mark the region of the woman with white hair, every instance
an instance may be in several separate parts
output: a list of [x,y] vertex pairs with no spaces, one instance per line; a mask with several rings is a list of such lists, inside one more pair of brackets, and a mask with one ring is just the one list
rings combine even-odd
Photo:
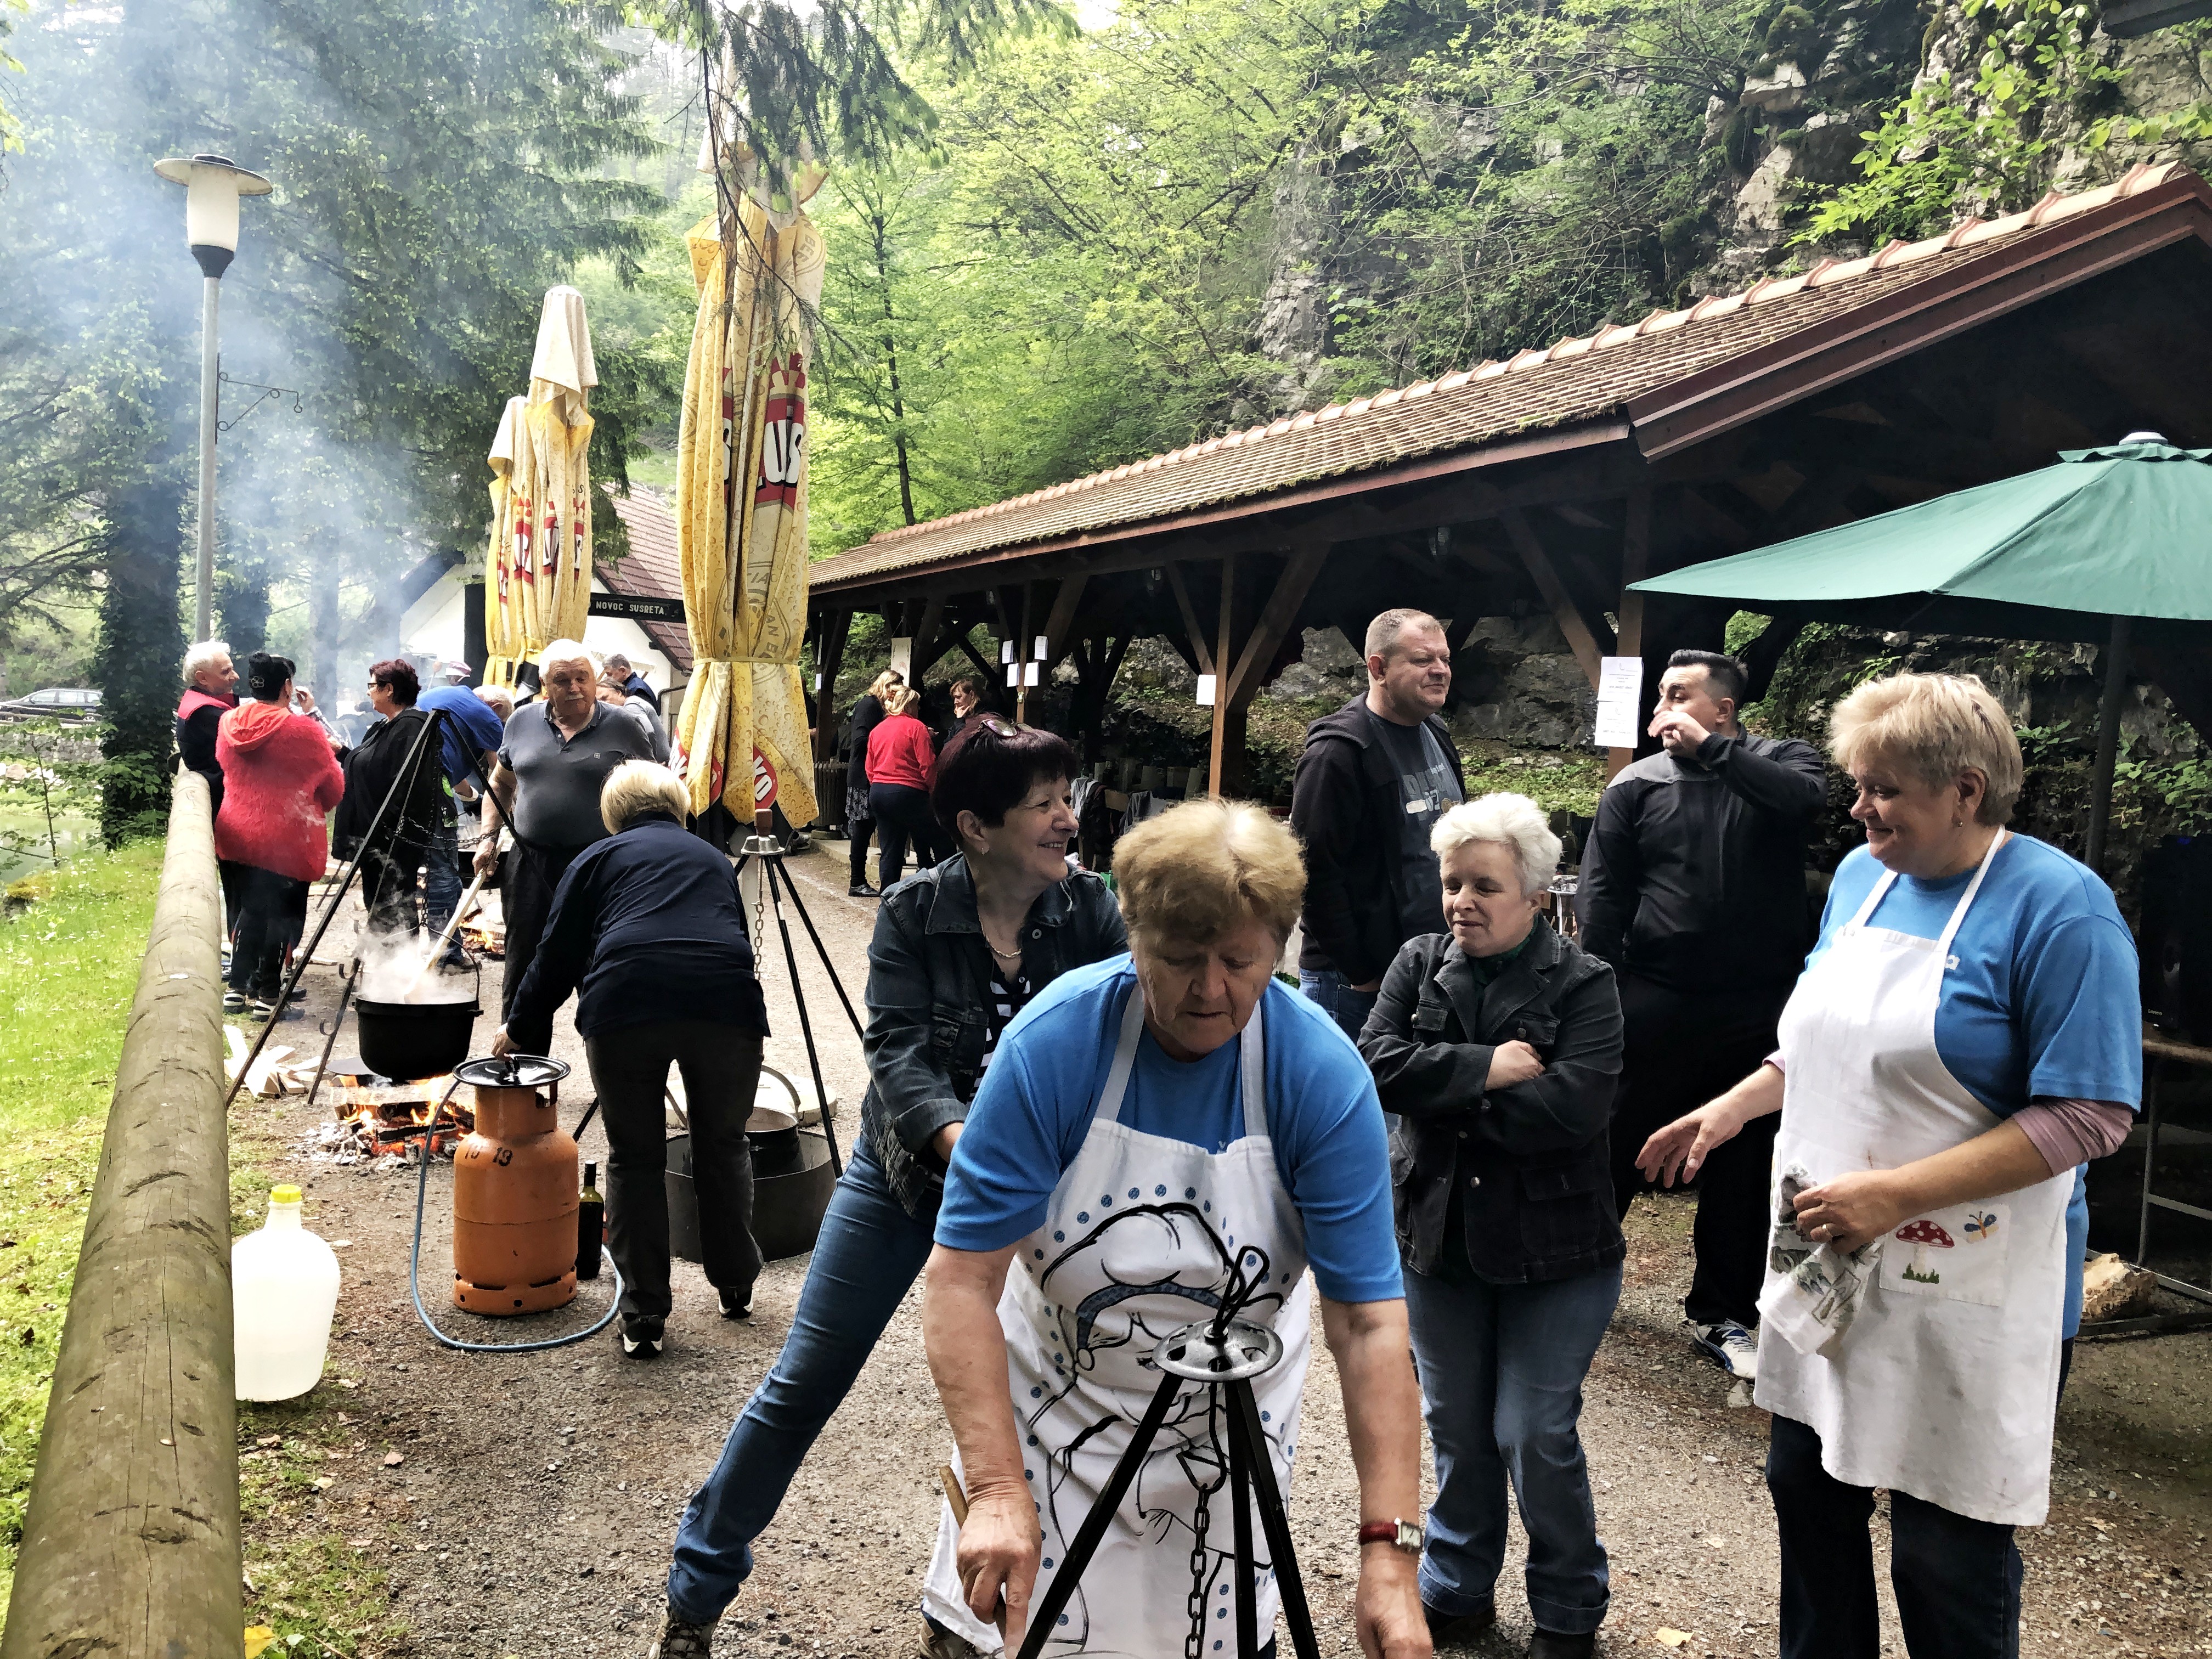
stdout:
[[1539,908],[1561,851],[1539,807],[1521,794],[1493,793],[1450,809],[1432,830],[1449,933],[1411,939],[1389,969],[1359,1041],[1385,1111],[1395,1115],[1391,1167],[1413,1344],[1437,1466],[1437,1494],[1427,1519],[1419,1578],[1423,1604],[1438,1645],[1472,1640],[1495,1623],[1494,1587],[1504,1559],[1509,1483],[1529,1537],[1525,1589],[1535,1626],[1531,1659],[1579,1659],[1591,1653],[1608,1604],[1608,1578],[1577,1427],[1583,1379],[1619,1297],[1625,1248],[1610,1195],[1607,1127],[1622,1050],[1622,1021],[1611,968],[1556,932]]
[[[506,933],[501,1012],[517,1046],[526,1053],[547,1054],[551,1045],[551,1016],[559,1000],[526,1018],[515,1014],[516,998],[550,918],[556,888],[572,861],[586,848],[608,835],[600,817],[601,789],[610,775],[626,760],[653,760],[650,736],[640,720],[598,700],[599,659],[578,641],[560,639],[549,644],[537,659],[544,696],[518,710],[507,724],[489,785],[501,816],[511,831],[515,850],[501,887]],[[478,846],[474,868],[487,873],[497,862],[500,837],[487,834]]]
[[671,1065],[681,1067],[688,1101],[704,1269],[726,1317],[746,1317],[761,1258],[750,1233],[753,1174],[744,1127],[757,1086],[766,1019],[732,866],[722,853],[684,829],[690,799],[681,781],[664,765],[633,759],[614,768],[600,792],[600,811],[607,837],[574,857],[560,880],[543,937],[493,1044],[498,1054],[514,1050],[513,1026],[549,1027],[554,1010],[580,989],[577,1020],[608,1134],[608,1246],[624,1279],[621,1342],[625,1354],[647,1359],[659,1353],[671,1299],[663,1094]]
[[1869,1524],[1877,1487],[1888,1489],[1891,1575],[1906,1650],[1917,1659],[2006,1659],[2018,1653],[2022,1564],[2014,1528],[2045,1521],[2056,1405],[2080,1308],[2087,1216],[2081,1167],[2124,1142],[2140,1097],[2142,1055],[2137,953],[2110,890],[2096,874],[2051,846],[2005,830],[2024,775],[2019,744],[2003,706],[1973,677],[1902,673],[1859,686],[1830,715],[1830,754],[1853,778],[1868,841],[1838,866],[1817,943],[1781,1018],[1778,1052],[1747,1079],[1650,1138],[1638,1162],[1655,1180],[1692,1176],[1709,1152],[1757,1118],[1780,1112],[1756,1402],[1772,1413],[1767,1473],[1780,1541],[1780,1650],[1786,1659],[1856,1659],[1881,1647]]

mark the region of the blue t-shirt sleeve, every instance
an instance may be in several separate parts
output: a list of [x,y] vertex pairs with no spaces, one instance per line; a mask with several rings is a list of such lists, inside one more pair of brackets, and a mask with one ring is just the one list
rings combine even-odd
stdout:
[[2027,1061],[2029,1097],[2095,1099],[2138,1106],[2142,1091],[2142,1020],[2136,951],[2118,915],[2078,914],[2028,931],[2016,969],[2013,997]]
[[1341,1030],[1315,1003],[1287,994],[1270,996],[1270,1132],[1284,1140],[1279,1162],[1305,1228],[1307,1253],[1322,1295],[1345,1303],[1393,1300],[1404,1294],[1395,1231],[1385,1124],[1371,1074]]
[[935,1242],[954,1249],[985,1253],[1010,1246],[1043,1224],[1051,1193],[1074,1152],[1066,1146],[1069,1119],[1087,1128],[1091,1102],[1062,1098],[1068,1091],[1036,1073],[1025,1048],[1002,1038],[976,1093],[950,1163],[934,1233]]

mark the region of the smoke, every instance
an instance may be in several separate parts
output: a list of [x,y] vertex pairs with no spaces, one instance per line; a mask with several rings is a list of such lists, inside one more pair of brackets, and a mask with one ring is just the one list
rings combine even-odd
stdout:
[[427,1006],[465,1002],[476,996],[478,981],[474,969],[464,974],[435,969],[425,975],[422,970],[435,935],[365,931],[356,942],[362,961],[356,995],[374,1002]]

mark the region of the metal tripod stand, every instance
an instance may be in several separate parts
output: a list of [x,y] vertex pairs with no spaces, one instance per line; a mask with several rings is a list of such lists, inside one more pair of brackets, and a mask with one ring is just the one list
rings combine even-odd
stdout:
[[787,896],[799,916],[857,1037],[863,1036],[862,1024],[846,992],[823,941],[784,863],[785,849],[766,829],[766,814],[757,817],[756,832],[745,837],[739,848],[735,867],[742,891],[751,903],[755,950],[760,951],[763,910],[772,907],[780,933],[790,985],[799,1016],[834,1176],[842,1178],[842,1163],[791,932],[782,905]]
[[[1129,1444],[1093,1504],[1046,1593],[1036,1605],[1018,1659],[1040,1659],[1052,1632],[1115,1517],[1183,1383],[1205,1382],[1225,1415],[1234,1545],[1234,1597],[1237,1659],[1257,1659],[1262,1644],[1256,1618],[1256,1564],[1253,1551],[1251,1513],[1255,1496],[1297,1659],[1318,1659],[1318,1650],[1282,1497],[1270,1460],[1251,1382],[1281,1361],[1284,1346],[1271,1328],[1242,1319],[1224,1316],[1194,1322],[1163,1338],[1152,1357],[1163,1378]],[[1194,1522],[1194,1562],[1205,1560],[1209,1489],[1201,1489]],[[1203,1583],[1194,1571],[1192,1638],[1186,1652],[1195,1656],[1206,1615]]]

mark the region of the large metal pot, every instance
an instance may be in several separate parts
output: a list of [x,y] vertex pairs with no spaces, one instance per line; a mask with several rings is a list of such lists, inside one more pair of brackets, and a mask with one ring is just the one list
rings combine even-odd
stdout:
[[363,1063],[373,1072],[394,1079],[409,1080],[449,1074],[468,1054],[474,1026],[482,1011],[477,1000],[417,1004],[387,1003],[357,998],[352,1003],[357,1018],[360,1053]]

